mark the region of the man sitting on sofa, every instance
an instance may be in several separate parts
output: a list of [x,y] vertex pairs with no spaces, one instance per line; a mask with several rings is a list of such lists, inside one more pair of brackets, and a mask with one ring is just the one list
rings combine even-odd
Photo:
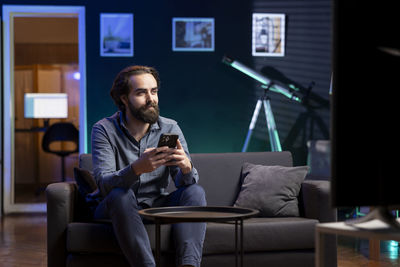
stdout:
[[[175,121],[159,116],[158,99],[158,92],[160,84],[158,72],[153,68],[144,66],[131,66],[122,70],[115,79],[110,93],[119,110],[112,116],[102,119],[93,126],[92,137],[93,171],[103,199],[95,210],[95,219],[111,218],[113,228],[121,249],[131,266],[155,266],[149,239],[138,210],[149,207],[168,206],[206,206],[204,190],[197,184],[199,178],[196,169],[192,166],[186,142],[181,130]],[[173,234],[176,250],[177,266],[200,266],[202,250],[206,227],[205,223],[183,223],[174,225]],[[173,133],[179,136],[176,148],[162,147],[156,147],[162,133]],[[169,184],[170,176],[178,189],[171,194],[167,194],[165,190]]]

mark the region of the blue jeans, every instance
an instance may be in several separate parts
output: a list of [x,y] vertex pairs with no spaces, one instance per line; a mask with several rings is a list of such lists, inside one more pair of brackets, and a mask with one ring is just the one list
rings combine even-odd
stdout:
[[[149,239],[142,220],[137,211],[143,208],[138,205],[133,189],[114,188],[104,199],[95,210],[94,219],[101,219],[110,218],[112,223],[115,234],[122,251],[131,266],[138,267],[154,267],[155,263],[150,244]],[[201,261],[203,244],[206,228],[206,223],[181,223],[172,225],[172,232],[176,250],[177,265],[191,265],[199,267]],[[205,193],[202,187],[197,184],[191,185],[179,188],[167,196],[157,199],[154,206],[206,206]]]

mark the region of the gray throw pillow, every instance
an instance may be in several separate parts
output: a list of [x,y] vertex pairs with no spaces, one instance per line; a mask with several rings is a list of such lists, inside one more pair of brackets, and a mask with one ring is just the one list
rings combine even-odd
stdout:
[[308,171],[308,166],[292,167],[255,165],[250,163],[244,163],[242,167],[242,187],[234,206],[245,207],[255,209],[260,211],[260,216],[265,217],[292,217],[299,216],[298,202],[297,198],[299,194],[302,182],[303,182]]

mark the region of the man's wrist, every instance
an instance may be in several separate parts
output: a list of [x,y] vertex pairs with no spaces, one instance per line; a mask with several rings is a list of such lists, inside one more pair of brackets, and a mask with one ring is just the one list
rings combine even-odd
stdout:
[[131,165],[131,169],[136,176],[142,175],[141,174],[141,173],[138,167],[137,162],[137,161],[133,162]]
[[185,167],[181,168],[182,175],[183,173],[184,175],[190,173],[192,170],[192,164],[190,161],[189,164]]

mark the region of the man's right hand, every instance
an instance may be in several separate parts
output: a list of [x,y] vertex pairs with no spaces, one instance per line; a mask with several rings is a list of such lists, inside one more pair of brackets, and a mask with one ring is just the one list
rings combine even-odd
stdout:
[[165,146],[165,147],[150,148],[146,149],[139,159],[132,163],[131,167],[134,173],[139,176],[140,175],[144,173],[152,172],[153,171],[167,162],[166,157],[172,154],[171,149]]

